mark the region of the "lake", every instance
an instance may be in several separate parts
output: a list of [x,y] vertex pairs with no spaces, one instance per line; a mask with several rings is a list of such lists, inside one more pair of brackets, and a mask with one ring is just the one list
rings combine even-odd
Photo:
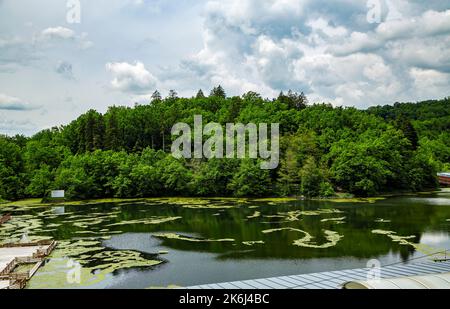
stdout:
[[366,267],[369,260],[378,259],[382,265],[410,261],[450,247],[450,190],[438,192],[392,197],[370,201],[309,201],[282,199],[214,199],[168,198],[128,201],[84,203],[69,203],[65,205],[29,205],[22,203],[0,207],[2,213],[10,212],[13,216],[12,220],[0,227],[0,242],[10,242],[22,239],[30,241],[52,238],[59,242],[58,246],[43,266],[28,284],[28,288],[151,288],[184,286],[354,268]]

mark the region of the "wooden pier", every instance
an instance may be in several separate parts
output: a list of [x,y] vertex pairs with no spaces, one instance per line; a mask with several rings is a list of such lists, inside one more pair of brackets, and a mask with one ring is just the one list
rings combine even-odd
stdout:
[[[14,244],[0,245],[0,289],[20,289],[24,288],[26,284],[36,272],[42,264],[44,260],[52,251],[56,246],[56,241],[40,241],[42,242],[30,243]],[[32,268],[26,271],[15,271],[21,265],[28,265],[30,264],[35,264]]]
[[[363,281],[367,280],[369,272],[373,272],[373,269],[365,268],[355,269],[335,271],[287,276],[262,279],[239,281],[209,284],[188,287],[185,289],[342,289],[343,285],[350,281]],[[414,264],[405,264],[388,266],[380,268],[380,275],[381,279],[389,279],[403,277],[408,277],[446,273],[450,273],[450,262],[426,262]]]

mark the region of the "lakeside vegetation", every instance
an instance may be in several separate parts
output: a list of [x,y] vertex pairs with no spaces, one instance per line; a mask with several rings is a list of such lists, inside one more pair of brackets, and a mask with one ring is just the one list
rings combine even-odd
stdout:
[[[305,95],[290,92],[272,100],[264,99],[256,93],[250,92],[240,97],[227,97],[220,85],[207,97],[200,91],[194,98],[179,98],[173,90],[165,99],[156,91],[149,104],[137,105],[133,108],[113,106],[103,115],[92,109],[67,125],[42,131],[31,137],[19,136],[0,136],[0,201],[46,196],[51,189],[64,189],[70,199],[131,198],[170,196],[282,196],[303,195],[309,197],[332,197],[337,192],[346,192],[363,197],[394,191],[418,191],[437,187],[436,172],[450,169],[450,99],[374,107],[364,110],[336,107],[326,104],[308,105]],[[178,122],[193,124],[194,115],[203,115],[204,122],[233,123],[280,123],[281,137],[281,162],[276,170],[261,170],[258,160],[244,159],[178,160],[170,155],[171,127]]]

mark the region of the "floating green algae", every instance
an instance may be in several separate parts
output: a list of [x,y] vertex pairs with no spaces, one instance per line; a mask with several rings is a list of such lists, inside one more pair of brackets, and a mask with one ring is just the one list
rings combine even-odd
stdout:
[[253,246],[259,244],[265,244],[265,242],[261,240],[259,241],[244,241],[241,243],[247,246]]
[[42,202],[42,198],[35,198],[33,199],[27,199],[11,202],[0,204],[0,208],[7,207],[16,207],[14,208],[20,207],[22,210],[35,208],[38,207],[47,207],[52,206],[50,207],[66,206],[89,205],[101,204],[110,203],[117,203],[123,201],[130,201],[130,199],[98,199],[94,200],[72,201],[66,201],[58,203],[48,203]]
[[78,267],[75,269],[73,265],[73,261],[67,258],[53,258],[45,263],[29,281],[26,287],[28,289],[58,289],[82,287],[89,287],[104,280],[106,276],[102,273],[93,274],[90,268]]
[[303,247],[318,249],[323,249],[333,247],[337,245],[337,244],[344,236],[334,231],[326,230],[324,230],[325,237],[328,242],[321,245],[318,245],[313,242],[309,240],[302,239],[294,241],[294,245],[298,246]]
[[241,201],[233,198],[227,199],[223,199],[213,198],[209,199],[201,198],[162,198],[160,199],[151,199],[152,202],[156,204],[161,204],[161,205],[165,204],[176,205],[184,208],[191,209],[229,209],[238,207],[238,203],[242,203]]
[[432,255],[444,251],[444,249],[434,248],[430,246],[423,244],[411,242],[410,240],[415,239],[416,239],[416,236],[412,235],[408,236],[401,236],[397,235],[397,233],[393,231],[381,230],[373,230],[372,233],[375,234],[383,235],[387,236],[392,239],[392,241],[405,246],[411,246],[417,250],[417,251],[422,253],[426,255]]
[[267,233],[271,233],[283,231],[289,231],[296,232],[304,234],[304,237],[301,239],[294,241],[294,246],[296,242],[299,242],[306,243],[312,240],[314,238],[309,233],[303,230],[298,229],[289,227],[285,227],[287,228],[280,228],[264,230],[263,229],[262,233],[267,234]]
[[325,223],[326,222],[344,223],[344,220],[347,218],[345,217],[342,217],[338,218],[326,218],[321,220],[321,222]]
[[[53,288],[76,287],[87,287],[102,281],[108,276],[121,269],[142,268],[148,268],[163,263],[162,261],[146,258],[142,253],[131,250],[113,250],[103,247],[98,239],[88,238],[90,239],[81,239],[74,241],[60,241],[58,245],[50,257],[50,261],[43,266],[37,273],[30,282],[29,288]],[[80,283],[71,283],[67,278],[68,271],[73,268],[74,263],[79,264],[80,278]]]
[[203,205],[201,204],[197,205],[193,204],[191,205],[182,205],[183,208],[194,209],[230,209],[238,207],[234,205],[228,205],[216,204],[218,205],[213,204]]
[[302,212],[300,211],[289,211],[291,212],[279,213],[278,214],[278,215],[283,217],[287,222],[291,222],[300,220],[299,218],[302,214]]
[[161,224],[178,220],[182,219],[182,217],[153,217],[149,218],[123,221],[107,225],[105,226],[109,227],[127,225],[135,224],[154,225]]
[[[131,255],[120,250],[121,254],[116,254],[105,259],[106,263],[101,264],[97,266],[86,266],[80,263],[76,270],[73,263],[78,263],[77,259],[73,260],[68,258],[53,258],[40,269],[30,281],[27,288],[37,289],[66,288],[77,288],[88,287],[100,283],[110,276],[116,271],[121,269],[142,268],[150,268],[163,262],[159,261],[143,260],[137,254]],[[79,281],[71,277],[70,272],[79,272]],[[84,257],[86,260],[89,256]]]
[[396,234],[397,233],[393,231],[381,230],[372,230],[372,232],[373,234],[388,235]]
[[264,215],[265,218],[285,218],[285,216],[283,215]]
[[[20,240],[27,241],[33,241],[42,240],[43,238],[38,235],[44,229],[43,220],[32,215],[14,215],[11,220],[4,224],[0,226],[0,243],[10,243],[19,242]],[[48,237],[45,238],[48,239]]]
[[319,210],[301,211],[300,213],[301,215],[306,216],[319,216],[325,214],[340,214],[344,213],[343,211],[336,209],[317,209]]
[[14,206],[20,207],[35,206],[39,205],[40,207],[41,205],[42,199],[36,198],[34,199],[26,199],[13,202],[9,202],[0,204],[0,208]]
[[78,220],[72,223],[72,225],[77,227],[84,228],[89,228],[90,226],[102,224],[105,220],[104,218],[90,218],[88,219]]
[[250,203],[250,200],[247,198],[226,197],[225,197],[223,198],[208,198],[208,200],[218,203],[231,203],[242,204],[246,204]]
[[255,211],[253,215],[247,216],[248,220],[249,219],[257,218],[261,216],[261,212],[257,211]]
[[[265,218],[275,218],[283,219],[282,222],[292,222],[299,221],[301,216],[318,216],[332,214],[340,214],[344,212],[336,209],[319,209],[317,210],[311,210],[307,211],[303,210],[297,210],[286,212],[280,212],[275,215],[264,215]],[[321,222],[325,222],[327,221],[323,221]]]
[[283,228],[272,229],[261,231],[266,234],[270,233],[282,231],[291,231],[300,233],[304,234],[304,237],[293,242],[293,245],[301,247],[311,248],[318,249],[323,249],[332,247],[336,245],[344,236],[334,231],[324,230],[325,237],[328,242],[321,245],[317,245],[316,243],[312,241],[315,238],[311,234],[303,230],[298,229],[289,227]]
[[338,198],[324,199],[327,201],[337,203],[374,203],[378,201],[384,200],[387,198],[383,197],[374,197],[370,198]]
[[409,236],[402,236],[396,235],[397,233],[393,231],[381,230],[373,230],[372,233],[374,234],[385,235],[392,239],[393,241],[398,243],[402,245],[411,245],[413,246],[417,244],[412,243],[409,241],[408,240],[417,238],[413,235]]
[[183,206],[190,205],[206,205],[212,202],[206,199],[196,198],[162,198],[160,199],[155,199],[157,200],[152,199],[152,201],[160,203],[165,203],[175,205],[179,205]]
[[377,219],[373,222],[380,223],[391,223],[391,220],[388,220],[380,218],[378,219]]
[[277,204],[278,203],[285,203],[297,201],[299,200],[296,198],[259,198],[257,199],[253,199],[250,201],[257,202],[265,202]]
[[289,227],[285,227],[287,228],[279,228],[263,230],[262,233],[266,234],[271,233],[282,231],[294,231],[298,232],[307,233],[302,230],[297,229]]
[[193,242],[233,242],[236,240],[234,239],[206,239],[191,237],[179,234],[173,233],[157,233],[152,235],[159,238],[178,240]]

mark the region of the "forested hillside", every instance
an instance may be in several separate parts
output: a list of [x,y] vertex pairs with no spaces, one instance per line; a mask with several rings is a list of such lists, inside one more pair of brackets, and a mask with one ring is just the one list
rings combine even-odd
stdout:
[[[22,136],[0,137],[0,199],[9,200],[44,196],[52,189],[64,189],[69,197],[76,199],[110,197],[193,196],[274,196],[303,195],[309,197],[329,197],[338,192],[347,192],[360,196],[370,196],[389,191],[414,191],[437,187],[436,172],[450,168],[450,99],[372,108],[366,111],[349,108],[335,108],[326,104],[308,105],[305,95],[290,92],[272,100],[264,99],[256,93],[251,92],[239,97],[227,97],[222,87],[216,87],[208,97],[200,91],[195,98],[178,98],[174,91],[164,100],[156,91],[149,103],[132,108],[112,106],[104,115],[92,109],[66,126],[42,131],[29,138]],[[204,122],[235,123],[280,123],[281,137],[281,163],[276,170],[261,170],[257,160],[245,159],[177,160],[170,155],[171,129],[176,122],[192,124],[194,115],[202,115]]]

